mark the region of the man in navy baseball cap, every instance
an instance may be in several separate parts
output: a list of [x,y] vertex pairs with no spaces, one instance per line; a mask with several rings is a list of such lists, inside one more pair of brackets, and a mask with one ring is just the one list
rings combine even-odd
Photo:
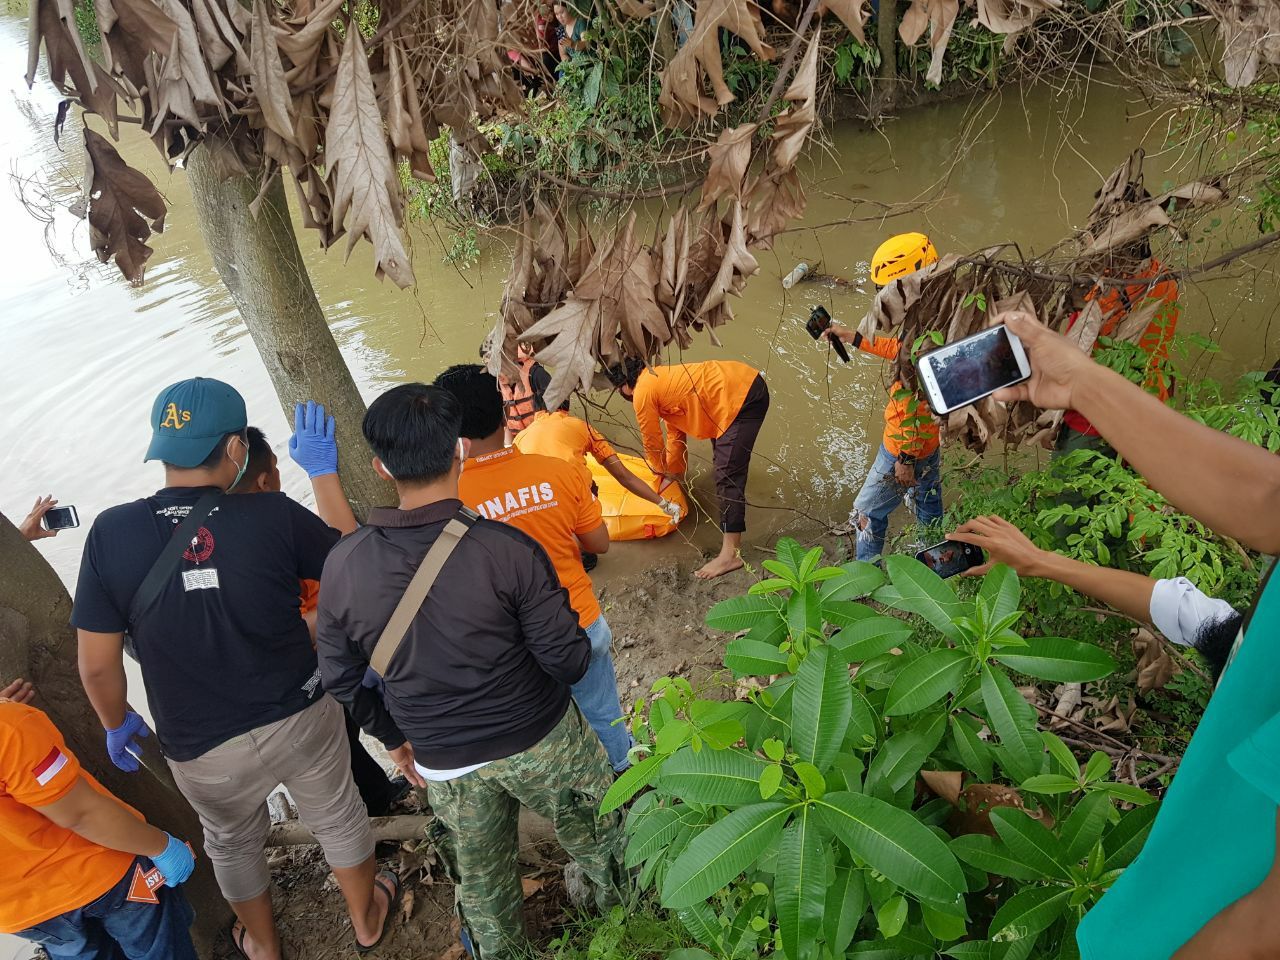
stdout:
[[[220,443],[230,435],[243,435],[248,423],[245,403],[239,392],[229,385],[216,379],[197,377],[172,384],[161,391],[154,402],[151,415],[153,435],[145,457],[145,461],[158,460],[177,468],[194,468],[202,466]],[[239,461],[247,459],[247,445],[240,450]]]

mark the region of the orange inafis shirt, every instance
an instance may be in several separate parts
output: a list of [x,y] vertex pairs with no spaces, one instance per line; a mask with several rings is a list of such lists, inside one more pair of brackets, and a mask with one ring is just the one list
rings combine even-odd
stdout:
[[102,847],[48,820],[38,809],[64,798],[81,778],[103,795],[111,795],[91,776],[83,771],[50,718],[39,709],[9,701],[0,701],[0,933],[14,933],[86,905],[103,895],[123,878],[135,859],[132,854]]
[[[899,398],[895,396],[905,390],[901,381],[895,381],[890,388],[890,398],[885,410],[885,428],[883,436],[883,446],[895,457],[902,453],[919,458],[930,455],[939,445],[939,426],[933,419],[927,404],[923,399],[914,395],[908,398]],[[873,337],[863,339],[859,349],[891,361],[896,359],[900,350],[900,340],[896,338]],[[928,418],[926,423],[906,423],[907,419]]]
[[[754,368],[736,361],[706,361],[645,369],[638,377],[632,403],[642,437],[646,461],[655,473],[683,474],[687,468],[686,436],[711,440],[720,437],[737,417],[758,374]],[[664,422],[667,433],[664,450],[662,430]]]
[[592,495],[585,471],[561,459],[532,454],[525,455],[515,447],[466,460],[459,482],[460,499],[487,519],[511,524],[537,541],[548,554],[583,628],[600,618],[601,610],[589,576],[584,569],[576,534],[594,531],[603,521],[601,508]]
[[514,438],[513,445],[523,453],[554,457],[576,464],[585,464],[585,458],[589,453],[599,464],[616,455],[616,451],[601,434],[584,421],[564,411],[547,412],[543,411],[536,414],[532,422]]

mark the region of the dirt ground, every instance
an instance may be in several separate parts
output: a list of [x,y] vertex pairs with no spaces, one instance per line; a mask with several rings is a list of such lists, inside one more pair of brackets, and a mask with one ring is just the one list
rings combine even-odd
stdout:
[[[745,592],[754,578],[750,570],[737,571],[712,582],[698,581],[691,572],[704,561],[701,549],[692,542],[670,539],[653,543],[617,544],[592,575],[614,637],[614,657],[624,711],[660,677],[682,673],[696,683],[722,667],[720,654],[727,637],[704,626],[705,612],[716,602]],[[293,847],[273,853],[274,900],[287,960],[326,960],[355,956],[354,940],[341,895],[316,847]],[[422,844],[379,844],[379,867],[396,869],[405,881],[406,896],[400,919],[375,955],[386,960],[461,960],[452,908],[453,886]],[[566,901],[561,873],[564,857],[545,822],[523,818],[521,863],[527,896],[526,914],[534,941],[545,943],[557,934],[565,916]],[[233,960],[237,956],[224,935],[215,960]],[[757,565],[767,555],[747,544],[743,551],[749,565]]]

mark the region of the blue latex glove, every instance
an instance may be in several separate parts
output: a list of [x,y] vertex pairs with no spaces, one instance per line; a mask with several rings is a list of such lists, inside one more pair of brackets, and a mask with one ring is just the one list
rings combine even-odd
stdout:
[[186,843],[169,834],[165,851],[151,858],[153,863],[164,877],[167,886],[176,887],[187,880],[194,870],[194,854]]
[[291,459],[306,471],[309,478],[338,473],[338,449],[336,441],[336,422],[334,417],[326,415],[324,406],[313,401],[295,404],[295,430],[290,439],[288,447]]
[[141,753],[141,746],[136,742],[135,737],[144,738],[150,736],[150,731],[145,722],[138,714],[132,711],[127,711],[124,721],[118,728],[106,730],[107,750],[111,760],[121,770],[127,772],[136,772],[140,765],[135,753]]

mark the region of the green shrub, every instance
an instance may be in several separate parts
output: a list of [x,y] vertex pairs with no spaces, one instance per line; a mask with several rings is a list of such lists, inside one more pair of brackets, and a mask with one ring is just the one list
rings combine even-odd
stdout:
[[[662,678],[635,708],[636,763],[604,798],[606,811],[634,799],[627,819],[629,864],[703,946],[697,957],[932,957],[939,951],[958,957],[1021,958],[1070,946],[1078,920],[1137,852],[1154,816],[1148,793],[1108,779],[1110,759],[1098,752],[1082,764],[1056,735],[1038,730],[1036,710],[1017,691],[1010,672],[1056,682],[1098,680],[1115,669],[1112,657],[1095,646],[1059,637],[1023,637],[1020,582],[1009,568],[995,567],[968,600],[912,557],[888,557],[882,569],[860,562],[823,567],[821,552],[784,539],[764,566],[771,577],[709,611],[708,625],[740,634],[726,645],[724,664],[737,677],[771,677],[767,687],[723,701],[679,678]],[[940,795],[928,800],[918,781],[928,772],[964,772],[971,782],[1005,784],[1013,803],[989,811],[990,834],[942,829],[958,809]],[[861,601],[866,598],[905,615],[893,617]]]

